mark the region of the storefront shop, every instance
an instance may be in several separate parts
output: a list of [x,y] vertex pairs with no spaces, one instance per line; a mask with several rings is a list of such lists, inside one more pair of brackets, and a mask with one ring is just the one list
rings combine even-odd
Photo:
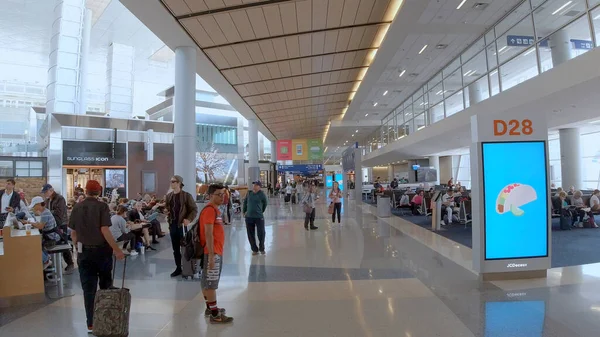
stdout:
[[63,178],[66,183],[66,198],[73,198],[77,189],[85,187],[88,180],[98,180],[103,188],[102,195],[107,196],[117,187],[119,196],[123,197],[127,196],[126,182],[127,156],[127,145],[123,143],[83,141],[63,141]]

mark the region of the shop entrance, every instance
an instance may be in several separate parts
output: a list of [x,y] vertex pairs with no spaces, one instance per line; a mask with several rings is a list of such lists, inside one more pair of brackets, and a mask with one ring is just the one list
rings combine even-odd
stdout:
[[103,196],[110,197],[113,189],[117,188],[120,197],[126,197],[126,183],[125,179],[126,169],[122,168],[92,167],[70,167],[66,169],[66,180],[67,184],[66,195],[68,199],[72,198],[76,198],[77,194],[82,192],[89,180],[97,180],[103,188],[102,193]]

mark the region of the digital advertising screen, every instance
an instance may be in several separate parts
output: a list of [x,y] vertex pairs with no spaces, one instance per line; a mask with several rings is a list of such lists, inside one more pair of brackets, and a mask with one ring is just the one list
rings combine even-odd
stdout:
[[518,301],[508,302],[485,302],[485,337],[502,337],[506,336],[517,337],[541,337],[543,334],[543,329],[545,317],[545,302],[541,301]]
[[335,181],[337,181],[339,185],[340,189],[343,189],[344,183],[343,174],[338,173],[336,174],[335,175]]
[[488,260],[548,257],[548,195],[546,162],[546,145],[544,141],[532,141],[530,142],[498,142],[482,143],[482,151],[484,208],[485,259]]
[[333,176],[331,174],[327,174],[326,179],[326,186],[327,188],[331,188],[333,185]]

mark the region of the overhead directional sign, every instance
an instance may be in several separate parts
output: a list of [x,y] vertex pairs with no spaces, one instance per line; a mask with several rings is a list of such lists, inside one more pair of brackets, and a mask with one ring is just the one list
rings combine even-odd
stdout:
[[323,165],[321,164],[309,164],[305,165],[279,165],[277,166],[277,170],[281,172],[302,173],[315,173],[323,170]]
[[[507,46],[512,47],[528,47],[533,45],[535,38],[532,36],[507,35]],[[570,40],[573,49],[585,50],[589,50],[593,48],[593,42],[589,40],[571,39]],[[540,47],[549,48],[549,39],[547,38],[540,41]]]

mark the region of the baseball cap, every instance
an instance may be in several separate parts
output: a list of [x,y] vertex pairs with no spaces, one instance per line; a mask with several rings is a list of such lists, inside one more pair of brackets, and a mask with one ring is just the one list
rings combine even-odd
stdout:
[[31,202],[29,206],[30,211],[31,210],[33,209],[35,205],[39,204],[43,204],[44,203],[44,199],[40,196],[35,196],[37,197],[32,198]]
[[182,177],[178,175],[175,175],[171,178],[174,179],[181,184],[182,188],[184,186],[183,182],[183,178]]
[[262,182],[260,181],[255,181],[251,184],[255,185],[259,185],[258,186],[262,187]]
[[99,182],[95,180],[91,180],[87,181],[85,189],[87,191],[94,192],[103,190]]
[[48,190],[53,188],[52,185],[48,184],[44,184],[42,188],[41,193],[44,193],[48,191]]

